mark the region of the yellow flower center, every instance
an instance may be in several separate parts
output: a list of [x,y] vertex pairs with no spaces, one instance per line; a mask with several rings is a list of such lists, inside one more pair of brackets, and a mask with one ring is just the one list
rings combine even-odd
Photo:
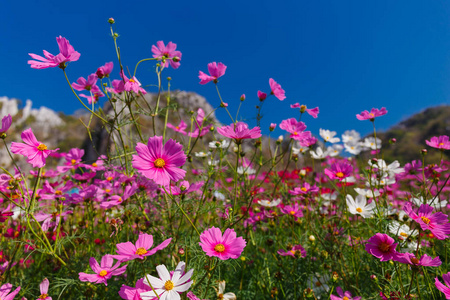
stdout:
[[103,270],[99,273],[99,276],[103,277],[107,275],[107,271]]
[[344,176],[343,172],[338,172],[334,175],[336,175],[336,177],[341,178],[345,177]]
[[47,146],[45,144],[41,144],[36,148],[41,151],[47,150]]
[[180,129],[180,127],[178,126],[176,126],[176,129]]
[[357,209],[356,207],[356,211],[360,213],[362,212],[362,210],[359,206]]
[[418,264],[419,263],[419,259],[415,258],[417,257],[412,257],[414,258],[411,258],[411,262],[415,264]]
[[106,194],[107,193],[110,193],[112,191],[109,189],[105,189]]
[[135,82],[135,80],[133,79],[129,79],[129,82]]
[[94,162],[92,165],[93,167],[97,167],[98,166],[97,163]]
[[308,191],[307,190],[307,188],[303,187],[300,189],[304,192]]
[[57,195],[62,195],[62,191],[60,190],[56,190],[55,193]]
[[390,249],[390,245],[384,242],[383,242],[378,246],[380,247],[378,247],[380,251],[385,252],[389,252]]
[[322,285],[320,281],[316,281],[318,282],[315,282],[315,285],[318,287],[322,286]]
[[225,248],[223,244],[217,244],[214,248],[215,251],[220,253],[225,251]]
[[48,296],[48,294],[44,293],[46,294],[41,294],[39,297],[39,299],[46,299]]
[[120,196],[118,200],[120,202],[122,202],[122,198]]
[[164,167],[166,163],[165,162],[162,158],[159,158],[154,161],[154,166],[158,168],[162,168]]
[[429,224],[430,223],[430,219],[425,217],[420,217],[425,224]]
[[71,162],[72,165],[76,164],[76,160],[74,159],[72,159]]
[[341,299],[344,300],[348,300],[350,299],[346,296],[345,296]]
[[114,178],[110,176],[108,177],[107,178],[107,179],[105,180],[110,181]]
[[297,136],[298,134],[298,132],[294,132],[293,135]]
[[143,255],[147,253],[148,251],[144,248],[140,247],[142,248],[138,248],[135,254],[138,255]]
[[296,212],[292,210],[289,212],[289,214],[294,215],[295,215]]
[[174,288],[174,284],[171,280],[167,280],[164,285],[164,288],[168,291],[172,290]]
[[218,299],[224,299],[224,297],[222,293],[221,293],[217,295]]
[[445,144],[443,143],[439,143],[438,146],[443,146]]
[[296,251],[294,250],[290,250],[291,253],[295,255]]
[[401,232],[400,235],[404,237],[408,237],[408,234],[407,234],[403,232]]

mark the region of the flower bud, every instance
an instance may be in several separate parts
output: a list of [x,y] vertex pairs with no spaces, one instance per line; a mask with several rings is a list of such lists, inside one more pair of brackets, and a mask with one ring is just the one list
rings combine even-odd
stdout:
[[173,62],[178,62],[182,59],[176,56],[175,56],[172,58]]
[[314,235],[310,235],[309,237],[309,241],[314,242],[315,240],[315,236]]
[[242,94],[240,97],[240,101],[244,101],[246,97],[245,94]]
[[427,149],[423,149],[422,148],[421,153],[423,156],[427,155]]
[[390,144],[395,144],[397,142],[396,138],[391,138],[389,141]]
[[271,123],[269,129],[271,132],[276,128],[277,124],[275,123]]
[[108,21],[108,23],[112,24],[111,25],[115,23],[115,22],[114,18],[109,18]]

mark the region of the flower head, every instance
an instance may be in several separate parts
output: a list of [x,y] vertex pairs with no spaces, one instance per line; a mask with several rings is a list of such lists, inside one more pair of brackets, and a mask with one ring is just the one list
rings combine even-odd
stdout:
[[99,265],[96,259],[93,257],[90,258],[89,263],[91,268],[96,274],[89,274],[81,272],[79,274],[79,280],[84,282],[103,283],[107,286],[107,280],[114,276],[123,274],[126,270],[127,265],[123,266],[119,268],[121,262],[117,262],[113,267],[113,255],[104,255],[101,260],[101,264]]
[[306,257],[306,250],[300,245],[294,245],[290,250],[286,251],[282,249],[278,250],[277,253],[282,256],[290,256],[296,258],[294,257],[299,257],[303,258]]
[[396,259],[398,255],[397,251],[395,249],[398,244],[399,243],[395,243],[394,239],[389,236],[385,234],[377,233],[369,239],[365,247],[366,251],[376,257],[380,259],[380,261],[386,261]]
[[277,98],[282,101],[283,100],[286,98],[285,93],[285,92],[281,87],[281,85],[271,78],[269,79],[269,83],[271,90],[271,94],[273,95]]
[[360,215],[364,218],[370,218],[374,213],[374,209],[376,205],[374,200],[369,204],[367,204],[367,200],[366,196],[362,195],[357,195],[356,198],[356,202],[351,195],[347,195],[346,197],[346,201],[348,208],[349,212],[352,214],[356,214]]
[[157,46],[153,45],[152,48],[153,57],[156,58],[161,61],[161,65],[165,68],[166,68],[170,65],[172,68],[176,69],[180,66],[180,62],[182,54],[180,51],[176,51],[176,49],[177,45],[175,43],[169,42],[166,46],[163,41],[158,41]]
[[353,170],[353,168],[351,164],[345,161],[339,161],[339,162],[332,164],[330,169],[325,169],[324,173],[331,179],[339,179],[337,180],[342,181],[346,178],[350,176]]
[[4,284],[0,287],[0,299],[7,300],[12,300],[19,292],[21,288],[20,286],[16,288],[13,292],[10,292],[12,288],[12,284],[8,283]]
[[58,66],[63,69],[66,67],[66,62],[77,61],[81,54],[74,50],[73,46],[70,45],[68,40],[60,36],[56,38],[59,47],[60,53],[56,56],[44,50],[43,51],[45,58],[41,56],[35,54],[29,53],[32,58],[37,60],[29,60],[27,64],[30,64],[31,68],[39,69],[43,69],[52,67],[56,67]]
[[31,164],[34,167],[40,168],[44,166],[46,162],[46,158],[51,154],[59,150],[59,148],[54,150],[48,150],[46,145],[38,141],[33,133],[31,128],[30,128],[22,132],[21,137],[25,143],[12,142],[11,147],[11,152],[16,154],[20,154],[27,157],[27,162]]
[[219,281],[218,286],[217,290],[216,288],[217,294],[217,299],[230,300],[236,300],[236,296],[235,294],[231,292],[225,293],[225,289],[226,283],[223,279],[222,281]]
[[158,265],[156,269],[160,278],[155,277],[147,274],[144,278],[144,284],[151,286],[154,290],[146,292],[140,294],[140,296],[143,300],[147,300],[154,299],[158,295],[160,299],[175,300],[181,299],[179,293],[183,293],[189,289],[193,282],[190,278],[192,277],[194,269],[192,269],[185,273],[186,263],[181,261],[178,264],[174,272],[171,274],[164,265]]
[[432,266],[437,267],[441,265],[442,263],[439,257],[434,258],[434,259],[426,254],[424,254],[419,260],[414,254],[410,253],[401,253],[403,254],[399,254],[396,260],[397,261],[401,263],[408,264],[414,266]]
[[116,245],[118,255],[114,255],[113,257],[118,260],[122,262],[132,260],[138,258],[143,259],[148,256],[152,255],[158,251],[164,249],[171,242],[171,238],[167,239],[159,245],[151,249],[153,242],[153,236],[145,233],[140,233],[138,239],[135,244],[130,242],[120,243]]
[[40,291],[41,295],[39,296],[38,300],[42,299],[45,300],[52,300],[52,297],[48,296],[49,280],[46,278],[41,282],[40,287]]
[[236,238],[236,232],[231,228],[226,229],[223,235],[220,229],[215,227],[205,230],[200,236],[201,241],[199,244],[202,248],[206,255],[211,257],[215,256],[222,260],[226,260],[230,258],[234,259],[238,258],[241,254],[246,245],[246,241],[241,237]]
[[336,289],[337,293],[338,293],[339,297],[334,295],[330,295],[330,300],[359,300],[363,297],[357,296],[359,297],[352,297],[352,294],[348,291],[343,292],[342,288],[338,286]]
[[183,166],[187,158],[182,149],[182,145],[170,138],[163,146],[163,139],[160,135],[154,137],[150,137],[147,145],[140,143],[138,143],[136,147],[137,155],[133,155],[133,159],[132,163],[133,167],[146,177],[153,180],[157,183],[165,186],[169,184],[171,180],[176,182],[184,177],[186,172],[178,167]]
[[133,300],[139,300],[143,299],[140,296],[141,293],[151,291],[151,287],[145,284],[144,283],[144,278],[140,278],[136,283],[135,288],[124,285],[122,285],[119,291],[119,295],[122,299]]
[[91,91],[94,93],[99,92],[97,93],[101,93],[100,88],[96,85],[97,79],[98,81],[98,77],[95,73],[89,75],[87,81],[85,78],[81,77],[78,78],[77,83],[72,83],[72,86],[75,90],[80,91],[84,90]]
[[109,63],[105,63],[105,65],[98,68],[96,72],[97,77],[100,79],[107,77],[109,77],[109,75],[112,71],[114,65],[113,62],[107,62]]
[[438,290],[444,293],[446,299],[450,299],[450,272],[446,274],[444,274],[442,275],[445,285],[440,282],[437,276],[435,279],[435,285]]
[[442,136],[437,137],[433,137],[429,140],[431,141],[426,140],[426,144],[431,147],[436,148],[442,150],[450,150],[450,145],[449,136],[444,135]]
[[267,94],[259,90],[258,89],[257,95],[260,101],[264,101],[266,99],[267,95]]
[[10,114],[8,114],[2,118],[2,127],[0,129],[0,137],[6,136],[5,134],[7,130],[11,127],[12,122],[12,118]]
[[422,230],[430,230],[437,239],[443,240],[449,237],[450,233],[450,224],[448,221],[448,216],[441,212],[432,213],[433,207],[427,204],[423,204],[417,209],[413,209],[411,202],[407,202],[403,209],[409,216],[421,226]]
[[261,137],[261,131],[259,127],[255,127],[251,129],[248,128],[248,124],[247,124],[243,122],[237,122],[237,123],[222,127],[217,129],[218,133],[226,137],[233,139],[235,139],[236,143],[240,143],[243,139],[255,139]]
[[222,62],[216,63],[217,62],[213,62],[208,64],[208,70],[210,74],[211,75],[208,75],[199,70],[199,78],[201,79],[200,84],[205,84],[211,81],[215,83],[219,82],[218,81],[218,78],[224,75],[227,67]]
[[358,120],[369,120],[374,121],[375,118],[381,116],[385,115],[388,112],[385,107],[383,107],[380,109],[372,108],[371,112],[370,113],[366,110],[362,112],[360,113],[362,114],[357,114],[356,116]]

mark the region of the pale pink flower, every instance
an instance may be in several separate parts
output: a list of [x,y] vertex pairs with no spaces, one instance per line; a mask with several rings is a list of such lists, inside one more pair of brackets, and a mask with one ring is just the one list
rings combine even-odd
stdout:
[[107,62],[109,63],[105,63],[105,65],[98,68],[96,72],[97,77],[100,79],[107,77],[109,77],[109,75],[112,71],[113,67],[113,62]]
[[46,145],[38,141],[33,133],[31,128],[30,128],[22,132],[21,137],[25,143],[12,142],[11,147],[11,152],[16,154],[20,154],[27,157],[27,162],[31,164],[34,167],[40,168],[44,166],[46,162],[46,158],[51,154],[59,150],[59,148],[54,150],[48,150]]
[[426,140],[426,144],[431,147],[443,150],[450,150],[450,145],[449,136],[444,135],[442,136],[437,137],[433,137],[429,140],[431,141]]
[[450,299],[450,272],[446,274],[444,274],[442,275],[445,285],[440,282],[437,276],[435,279],[435,285],[437,289],[443,293],[444,293],[446,299]]
[[213,257],[217,257],[222,260],[233,259],[237,259],[241,254],[246,245],[246,241],[241,237],[237,238],[236,233],[233,229],[227,228],[222,236],[221,229],[214,227],[206,230],[200,235],[200,245],[207,256]]
[[351,291],[347,291],[343,292],[342,288],[338,286],[336,289],[337,293],[338,293],[339,297],[334,295],[330,295],[330,300],[359,300],[363,298],[359,296],[355,297],[354,298],[350,292]]
[[238,123],[225,126],[222,127],[217,129],[217,132],[222,135],[229,138],[233,139],[237,142],[235,143],[239,143],[244,139],[254,139],[258,138],[262,136],[261,131],[259,127],[254,127],[253,129],[249,129],[247,124],[243,122],[238,122]]
[[275,96],[277,98],[282,101],[283,100],[286,98],[285,93],[285,92],[281,87],[281,85],[277,83],[274,79],[270,78],[269,80],[269,84],[271,89],[271,94]]
[[93,92],[93,94],[91,95],[80,94],[79,96],[83,97],[87,99],[89,104],[92,105],[93,103],[97,103],[100,97],[104,97],[105,95],[101,92]]
[[290,250],[286,251],[283,249],[278,250],[277,253],[282,256],[290,256],[296,258],[294,257],[299,257],[303,258],[306,257],[306,250],[300,245],[294,245]]
[[187,125],[182,119],[179,124],[179,125],[176,126],[171,124],[172,123],[167,123],[167,127],[170,128],[175,131],[180,133],[184,135],[186,135],[185,129],[187,128]]
[[96,274],[89,274],[81,272],[79,274],[79,280],[84,282],[103,283],[107,286],[107,280],[114,276],[123,274],[126,270],[127,265],[123,266],[119,268],[121,262],[118,262],[113,266],[114,261],[112,255],[104,255],[101,260],[101,264],[99,265],[96,259],[93,257],[90,258],[89,263],[91,268]]
[[44,300],[52,300],[52,297],[48,296],[49,280],[46,278],[41,282],[40,287],[40,292],[41,294],[37,300],[43,299]]
[[0,299],[5,300],[13,300],[14,298],[19,292],[21,288],[20,286],[16,288],[13,292],[11,292],[12,286],[12,284],[8,283],[6,283],[0,287]]
[[201,79],[200,84],[205,84],[211,81],[215,83],[219,82],[218,81],[218,78],[224,75],[227,67],[222,62],[216,63],[217,62],[213,62],[208,64],[208,70],[210,74],[211,75],[208,75],[199,70],[199,78]]
[[141,293],[151,291],[151,287],[145,284],[144,282],[144,278],[140,278],[136,283],[136,284],[135,288],[124,285],[122,285],[119,291],[119,295],[122,299],[131,300],[143,300],[140,296]]
[[37,60],[29,60],[28,63],[32,67],[30,68],[41,69],[59,66],[63,70],[66,66],[66,62],[76,61],[80,58],[80,53],[76,52],[73,47],[70,45],[68,40],[60,36],[56,38],[59,47],[60,53],[56,56],[52,54],[45,50],[43,51],[45,58],[41,56],[35,54],[29,53],[32,58]]

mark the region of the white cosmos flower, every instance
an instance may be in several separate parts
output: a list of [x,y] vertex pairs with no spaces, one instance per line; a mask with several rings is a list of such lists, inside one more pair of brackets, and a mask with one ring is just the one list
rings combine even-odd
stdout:
[[156,292],[161,300],[181,300],[180,294],[188,290],[193,283],[190,279],[192,277],[194,269],[190,270],[184,274],[185,267],[186,263],[181,261],[177,266],[175,270],[172,275],[169,272],[165,265],[158,265],[156,269],[160,278],[154,277],[148,274],[144,278],[144,284],[149,286],[151,285],[155,291],[150,291],[139,294],[143,300],[147,300],[154,299],[157,295],[154,293]]
[[224,281],[219,281],[217,292],[217,295],[218,299],[231,300],[236,300],[236,295],[233,293],[229,292],[224,294],[226,282]]
[[397,160],[388,165],[386,163],[383,159],[379,159],[376,161],[369,160],[369,165],[373,168],[375,168],[382,172],[383,176],[395,177],[395,174],[399,174],[404,172],[404,168],[400,168],[400,164]]
[[195,156],[197,157],[201,157],[202,158],[207,156],[208,155],[204,152],[195,152]]
[[280,204],[282,200],[281,199],[280,197],[279,199],[273,200],[272,201],[268,200],[258,200],[258,204],[259,204],[266,207],[274,207]]
[[343,133],[345,134],[342,134],[342,141],[346,144],[354,143],[358,142],[361,138],[360,134],[357,131],[353,130],[348,130]]
[[369,204],[367,204],[367,199],[365,196],[361,195],[357,195],[355,201],[351,195],[347,195],[346,198],[346,202],[350,213],[355,214],[361,215],[364,218],[369,218],[373,215],[375,206],[375,202],[373,201]]
[[316,151],[311,150],[310,153],[313,159],[323,159],[327,157],[328,156],[328,152],[326,150],[325,153],[321,147],[317,147]]
[[358,142],[349,142],[344,144],[345,150],[345,151],[350,153],[354,155],[358,155],[362,151],[362,147],[360,143]]
[[239,174],[251,175],[256,173],[256,170],[251,167],[250,166],[246,167],[239,166],[236,171]]
[[344,147],[345,146],[343,146],[339,144],[335,144],[327,148],[327,153],[328,153],[330,157],[334,157],[340,154]]
[[401,224],[397,221],[393,221],[389,226],[389,230],[392,234],[397,235],[399,239],[404,240],[408,238],[410,236],[417,236],[418,232],[418,231],[411,230],[408,225],[404,224]]
[[[437,209],[445,208],[449,202],[445,200],[441,201],[440,201],[439,197],[435,197],[431,199],[426,201],[426,205],[427,204]],[[419,198],[412,198],[411,201],[412,202],[417,206],[419,207],[423,204],[425,203],[425,202],[422,196]]]
[[326,142],[335,143],[340,141],[340,138],[334,137],[337,134],[335,133],[337,132],[328,130],[320,129],[320,135],[324,140]]
[[221,141],[223,142],[217,141],[213,141],[209,143],[209,147],[213,149],[221,148],[222,149],[228,148],[229,144],[230,146],[230,141],[226,140]]
[[374,150],[379,149],[380,149],[382,144],[382,143],[381,139],[377,138],[376,137],[376,141],[374,137],[367,137],[369,138],[365,138],[364,142],[361,144],[366,148]]
[[368,189],[354,188],[355,192],[368,198],[372,198],[380,196],[380,194],[379,190],[376,189],[375,188],[373,192],[371,189]]
[[292,147],[293,154],[297,154],[295,155],[301,154],[305,154],[309,148],[310,147],[306,147],[300,146],[298,147],[300,148]]

